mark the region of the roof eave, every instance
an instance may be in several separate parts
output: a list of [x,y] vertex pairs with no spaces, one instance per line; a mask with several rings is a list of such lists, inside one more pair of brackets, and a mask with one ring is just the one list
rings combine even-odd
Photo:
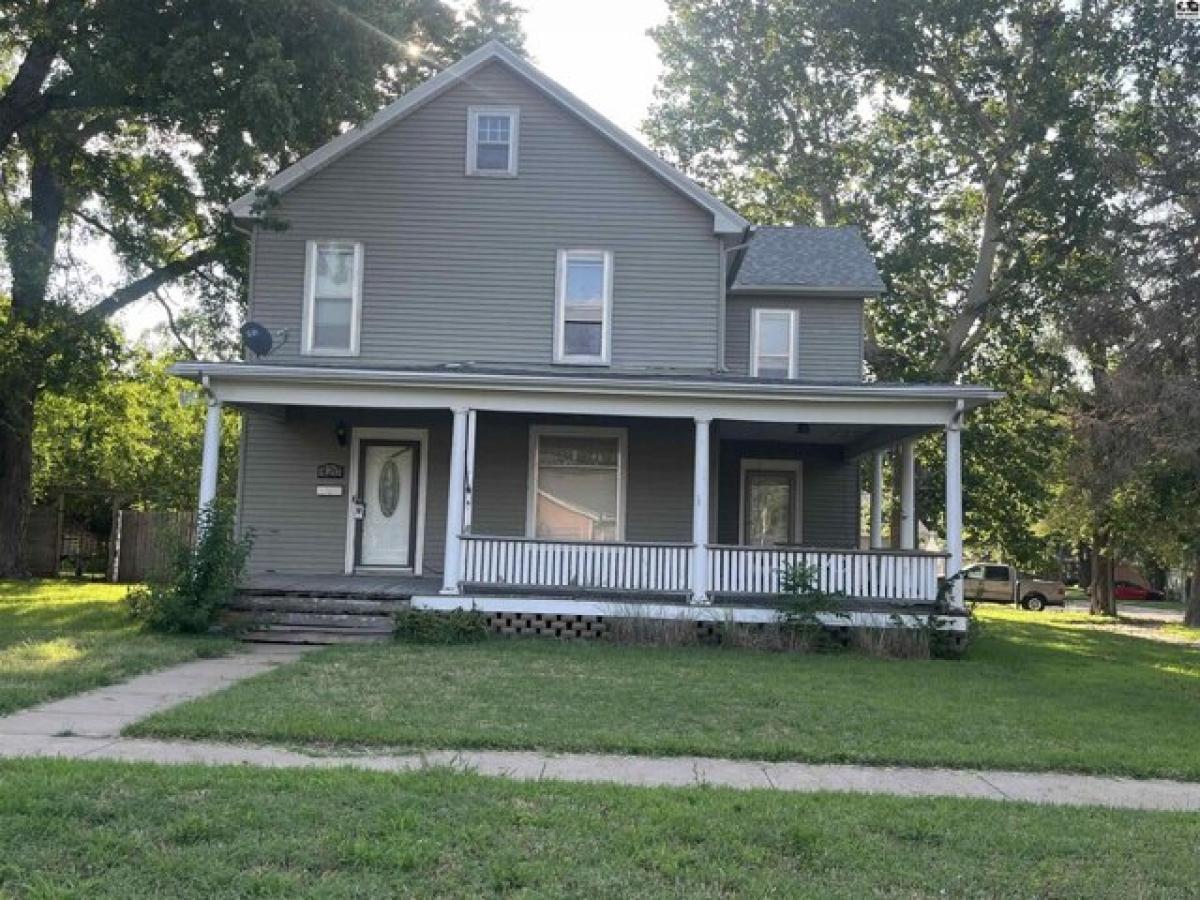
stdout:
[[760,285],[735,283],[730,289],[730,293],[752,295],[757,294],[860,298],[881,296],[885,289],[881,286],[823,286],[778,284]]
[[502,389],[518,386],[539,389],[594,387],[609,392],[687,393],[783,399],[801,397],[809,398],[852,399],[888,397],[898,400],[964,401],[968,410],[1005,397],[1004,392],[977,385],[922,385],[880,384],[868,382],[813,384],[723,382],[699,378],[674,379],[627,377],[588,378],[584,376],[549,373],[505,374],[466,370],[412,371],[361,368],[190,361],[173,364],[169,371],[176,376],[200,382],[210,379],[280,381],[300,384],[315,381],[393,385],[397,387],[437,385]]

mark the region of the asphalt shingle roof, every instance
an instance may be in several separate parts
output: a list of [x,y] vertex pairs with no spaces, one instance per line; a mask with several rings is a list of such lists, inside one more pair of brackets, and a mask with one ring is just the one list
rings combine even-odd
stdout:
[[880,293],[885,289],[873,259],[856,227],[827,228],[762,226],[754,230],[732,285],[732,289],[775,288],[794,287],[808,291],[830,289],[838,292],[861,291],[863,295]]

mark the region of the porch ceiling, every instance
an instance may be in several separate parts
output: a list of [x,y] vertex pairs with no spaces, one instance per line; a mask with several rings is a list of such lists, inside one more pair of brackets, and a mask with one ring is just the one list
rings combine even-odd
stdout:
[[910,438],[937,431],[940,426],[879,426],[867,424],[823,424],[722,421],[719,430],[720,440],[759,441],[803,445],[820,445],[841,447],[846,458],[853,458],[876,449]]

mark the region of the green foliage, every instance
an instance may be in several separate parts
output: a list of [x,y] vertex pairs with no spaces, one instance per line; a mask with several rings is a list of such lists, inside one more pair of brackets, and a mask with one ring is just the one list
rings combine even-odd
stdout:
[[801,637],[804,643],[811,647],[828,648],[838,643],[829,630],[818,618],[818,613],[828,613],[839,616],[837,609],[845,598],[843,594],[823,591],[819,585],[819,570],[817,566],[794,564],[785,567],[781,573],[781,587],[783,596],[778,610],[778,621],[781,629],[792,632]]
[[216,501],[200,511],[197,520],[199,538],[194,547],[180,535],[167,571],[151,578],[147,587],[131,591],[128,597],[128,605],[132,616],[150,630],[169,633],[203,633],[211,627],[220,611],[230,603],[238,587],[252,543],[251,535],[236,536],[233,506],[229,502]]
[[[34,496],[43,499],[59,490],[84,490],[115,496],[123,505],[144,505],[158,508],[189,509],[195,506],[196,474],[199,470],[206,405],[197,401],[196,385],[167,374],[175,356],[154,356],[138,349],[86,390],[44,393],[37,406],[34,436]],[[219,495],[231,498],[235,486],[240,417],[230,410],[223,415]]]
[[437,644],[444,645],[470,643],[487,639],[488,632],[484,615],[480,611],[459,608],[446,612],[408,609],[398,612],[395,617],[395,636],[397,640],[419,644]]

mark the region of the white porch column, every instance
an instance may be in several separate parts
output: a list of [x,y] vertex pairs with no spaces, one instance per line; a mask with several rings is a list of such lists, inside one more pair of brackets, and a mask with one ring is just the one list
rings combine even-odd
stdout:
[[882,546],[882,526],[883,522],[882,505],[884,455],[883,451],[878,450],[873,453],[873,463],[870,502],[870,548],[879,550]]
[[915,464],[914,441],[908,440],[901,443],[900,462],[900,486],[901,520],[900,549],[911,550],[916,547],[915,472]]
[[[963,561],[962,534],[961,430],[964,407],[960,400],[946,428],[945,486],[946,490],[946,539],[949,558],[947,576],[954,575],[962,569]],[[960,607],[964,605],[963,583],[960,578],[954,584],[952,599],[953,605]]]
[[461,575],[461,558],[462,546],[461,537],[464,525],[464,493],[467,452],[467,427],[469,410],[457,407],[453,412],[453,422],[447,506],[443,585],[441,594],[458,594]]
[[210,395],[206,397],[207,407],[203,445],[198,503],[198,510],[203,510],[213,502],[217,493],[221,422],[221,406],[219,400]]
[[710,418],[695,418],[693,536],[692,603],[703,604],[708,602],[708,548],[710,471],[710,448],[709,444]]
[[472,530],[473,514],[473,499],[475,480],[476,440],[477,416],[476,411],[472,409],[468,413],[464,497],[463,534],[470,534]]

